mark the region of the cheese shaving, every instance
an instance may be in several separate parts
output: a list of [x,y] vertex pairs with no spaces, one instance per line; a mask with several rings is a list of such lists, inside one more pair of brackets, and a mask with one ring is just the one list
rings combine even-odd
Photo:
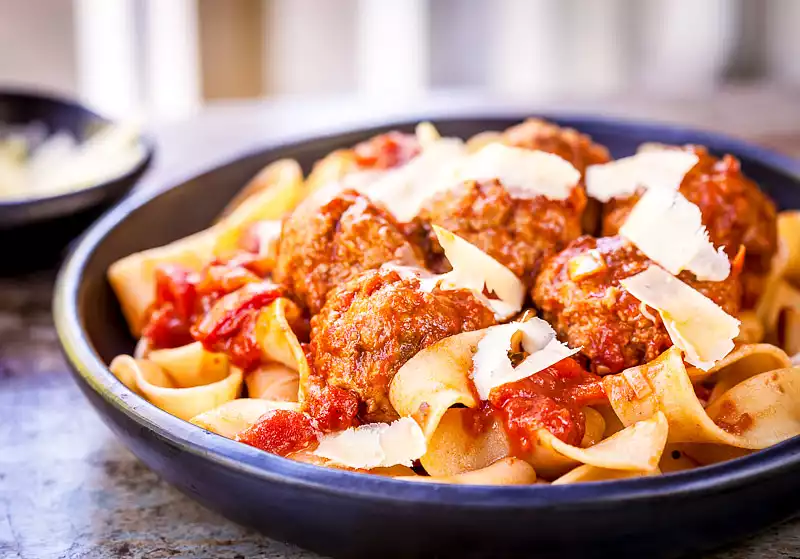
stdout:
[[[572,350],[558,341],[552,328],[546,321],[537,318],[533,318],[525,322],[514,322],[488,328],[485,335],[477,345],[477,350],[472,359],[473,365],[471,376],[481,400],[486,400],[494,388],[526,378],[578,352],[578,349]],[[518,332],[522,334],[521,339],[521,347],[530,355],[516,367],[513,367],[508,355],[511,350],[514,339]]]
[[452,187],[457,181],[455,171],[465,152],[464,142],[455,138],[442,138],[426,145],[423,151],[404,165],[381,174],[373,179],[357,186],[358,190],[374,201],[381,202],[400,222],[407,222],[416,217],[425,200],[438,191]]
[[457,172],[460,181],[473,180],[477,181],[497,179],[506,187],[518,187],[514,194],[529,193],[533,196],[541,195],[553,200],[563,200],[568,198],[573,188],[579,183],[581,176],[579,171],[571,164],[557,155],[541,151],[536,151],[507,146],[500,143],[493,143],[486,146],[464,160]]
[[324,458],[336,465],[357,469],[369,469],[399,465],[410,466],[426,452],[426,440],[421,428],[412,418],[404,417],[390,423],[373,423],[322,436],[319,441],[319,446],[313,451],[314,455]]
[[739,332],[740,321],[729,315],[710,299],[673,276],[658,266],[651,265],[648,269],[634,276],[621,280],[622,287],[639,300],[658,311],[670,337],[675,345],[683,351],[687,362],[703,370],[708,370],[719,360],[725,357],[734,347],[734,340]]
[[512,271],[484,252],[464,239],[438,226],[433,225],[434,232],[453,270],[429,281],[438,285],[443,289],[469,289],[482,296],[484,287],[500,299],[485,299],[487,303],[499,319],[507,319],[521,310],[525,295],[525,288],[523,283]]
[[700,281],[721,281],[729,277],[731,266],[729,260],[722,247],[717,251],[709,239],[709,235],[702,223],[702,215],[699,208],[690,202],[677,191],[648,190],[636,204],[619,232],[634,244],[649,258],[674,275],[686,270],[693,272]]
[[602,202],[608,202],[613,198],[630,196],[636,192],[638,188],[677,190],[686,174],[699,160],[697,155],[680,150],[648,150],[606,164],[592,165],[587,168],[585,177],[587,192],[590,196]]

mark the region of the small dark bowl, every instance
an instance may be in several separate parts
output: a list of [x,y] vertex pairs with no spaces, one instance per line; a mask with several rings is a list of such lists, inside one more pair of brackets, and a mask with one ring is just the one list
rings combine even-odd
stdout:
[[[72,240],[113,203],[117,201],[132,188],[151,162],[154,150],[148,139],[141,138],[146,155],[135,167],[119,177],[88,187],[56,195],[7,201],[0,198],[0,244],[11,253],[5,255],[0,270],[14,271],[48,263]],[[81,141],[99,127],[111,122],[77,103],[40,94],[21,92],[0,92],[0,123],[21,125],[34,122],[42,122],[49,134],[65,130]]]
[[[60,272],[53,306],[57,330],[80,387],[108,425],[143,462],[190,497],[236,521],[256,528],[268,535],[327,555],[361,557],[597,557],[609,555],[644,558],[668,557],[725,544],[797,513],[800,490],[800,437],[744,458],[697,470],[654,477],[579,485],[494,487],[417,484],[323,468],[282,459],[210,433],[159,410],[127,389],[105,367],[116,354],[132,352],[133,343],[104,273],[112,262],[133,252],[168,242],[206,227],[241,186],[266,163],[282,157],[295,157],[306,167],[329,152],[390,128],[412,129],[412,123],[401,123],[285,145],[269,146],[193,178],[158,196],[139,195],[126,200],[97,223],[80,242]],[[762,148],[714,134],[657,124],[621,122],[607,118],[547,117],[589,133],[618,157],[632,153],[641,142],[702,143],[716,153],[729,152],[740,157],[746,173],[761,184],[783,208],[800,208],[800,164]],[[434,120],[443,134],[467,137],[479,131],[503,129],[526,115]]]

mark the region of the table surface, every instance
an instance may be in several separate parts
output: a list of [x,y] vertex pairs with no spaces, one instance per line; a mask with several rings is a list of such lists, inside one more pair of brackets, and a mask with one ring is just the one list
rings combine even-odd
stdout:
[[[269,539],[234,524],[192,502],[149,471],[120,444],[90,408],[72,380],[59,350],[50,310],[54,269],[17,277],[0,278],[0,557],[21,559],[139,557],[235,558],[258,557],[301,559],[319,556]],[[320,131],[334,125],[350,125],[377,120],[374,114],[395,118],[432,111],[468,110],[487,106],[485,100],[445,95],[403,106],[345,100],[261,104],[241,103],[212,107],[187,122],[155,124],[154,134],[159,150],[158,160],[139,188],[150,189],[167,187],[181,178],[249,148],[274,140]],[[736,90],[717,95],[713,102],[695,101],[672,102],[624,101],[565,105],[556,109],[656,118],[700,126],[739,135],[800,157],[800,109],[791,92]],[[800,557],[800,518],[708,556],[713,559],[774,558]],[[515,108],[523,106],[509,99],[501,106]]]

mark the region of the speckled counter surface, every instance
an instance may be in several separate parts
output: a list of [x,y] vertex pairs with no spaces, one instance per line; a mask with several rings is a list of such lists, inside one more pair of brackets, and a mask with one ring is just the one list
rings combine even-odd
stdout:
[[[289,545],[275,542],[234,524],[197,505],[160,480],[136,460],[105,427],[78,390],[59,351],[50,311],[53,269],[24,276],[0,279],[0,559],[117,558],[245,558],[256,557],[295,559],[318,556]],[[273,117],[285,127],[293,120],[288,109],[241,106],[218,108],[196,121],[155,130],[161,150],[159,162],[141,188],[155,188],[169,183],[170,179],[209,165],[202,161],[203,154],[218,154],[213,161],[268,139],[264,126]],[[800,558],[800,518],[709,556],[715,559]],[[800,113],[782,113],[784,129],[771,128],[752,129],[748,135],[800,156]],[[699,109],[687,105],[627,110],[638,116],[655,113],[659,118],[703,123]],[[705,125],[740,133],[748,125],[739,116]],[[295,107],[295,124],[310,115],[306,107]],[[777,110],[775,101],[763,104]],[[316,119],[330,109],[319,109]]]

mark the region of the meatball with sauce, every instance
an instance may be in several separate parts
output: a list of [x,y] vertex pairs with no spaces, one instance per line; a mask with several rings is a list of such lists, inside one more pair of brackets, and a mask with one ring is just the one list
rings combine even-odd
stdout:
[[[702,146],[684,146],[685,150],[695,153],[699,158],[698,163],[686,174],[679,188],[680,193],[701,210],[703,222],[715,247],[724,247],[730,259],[734,258],[743,245],[745,252],[744,265],[741,277],[743,292],[742,306],[746,309],[754,307],[763,288],[777,247],[776,209],[773,202],[760,189],[757,184],[749,179],[742,173],[739,161],[730,154],[718,160]],[[638,194],[627,198],[613,200],[605,205],[603,218],[603,235],[616,235],[639,198]]]
[[611,159],[608,150],[603,146],[593,142],[591,137],[581,133],[571,128],[563,128],[549,122],[539,119],[531,118],[504,131],[502,135],[502,142],[508,145],[533,150],[545,151],[559,156],[572,164],[583,176],[589,165],[606,163]]
[[416,353],[446,337],[491,326],[495,323],[493,312],[469,290],[422,290],[418,278],[387,268],[365,272],[331,292],[324,307],[312,320],[309,353],[314,382],[350,392],[359,399],[359,419],[369,422],[390,421],[398,417],[388,398],[389,385],[396,372]]
[[421,149],[417,135],[391,131],[371,138],[354,146],[352,151],[355,162],[360,170],[386,170],[403,165],[420,153]]
[[467,181],[452,189],[439,193],[426,203],[418,218],[428,232],[429,261],[432,268],[441,272],[448,268],[442,251],[428,224],[438,225],[466,239],[507,267],[531,286],[544,259],[562,249],[581,234],[581,217],[587,200],[582,188],[575,187],[567,200],[552,200],[540,195],[533,196],[521,189],[506,187],[496,180],[480,181]]
[[356,191],[344,190],[320,205],[317,199],[308,199],[290,215],[283,225],[273,279],[284,286],[312,315],[320,311],[329,291],[363,271],[376,268],[388,262],[417,266],[424,265],[424,256],[419,248],[410,242],[400,225],[389,212]]
[[[581,353],[590,360],[592,370],[600,374],[616,373],[626,368],[649,362],[671,346],[672,342],[657,312],[647,307],[620,286],[620,280],[645,271],[652,262],[632,244],[620,236],[599,238],[585,236],[578,239],[545,263],[533,289],[532,295],[544,318],[553,326],[559,338],[571,347],[582,347]],[[735,266],[727,280],[719,282],[698,281],[690,272],[683,271],[678,278],[712,300],[730,314],[735,316],[739,310],[740,293],[739,272]]]

